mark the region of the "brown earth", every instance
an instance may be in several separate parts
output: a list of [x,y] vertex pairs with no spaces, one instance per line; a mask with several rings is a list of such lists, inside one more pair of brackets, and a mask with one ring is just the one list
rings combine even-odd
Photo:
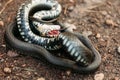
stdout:
[[20,55],[16,57],[12,57],[17,54],[15,51],[10,52],[12,51],[7,52],[6,49],[4,38],[4,34],[5,28],[6,27],[12,22],[16,15],[17,11],[19,7],[25,0],[11,0],[12,1],[10,3],[6,5],[6,4],[9,0],[0,0],[0,10],[4,9],[0,14],[0,63],[0,80],[94,80],[94,76],[97,74],[102,73],[104,74],[104,80],[120,80],[120,55],[118,51],[117,50],[120,45],[120,1],[118,0],[99,0],[98,2],[94,0],[59,0],[59,1],[63,8],[62,15],[61,13],[60,20],[63,22],[65,22],[73,24],[77,27],[77,31],[87,33],[87,34],[91,33],[89,37],[95,47],[100,53],[102,57],[102,62],[99,68],[95,73],[84,75],[76,73],[71,73],[71,71],[67,70],[61,70],[57,68],[49,66],[43,62],[35,59],[31,57]]

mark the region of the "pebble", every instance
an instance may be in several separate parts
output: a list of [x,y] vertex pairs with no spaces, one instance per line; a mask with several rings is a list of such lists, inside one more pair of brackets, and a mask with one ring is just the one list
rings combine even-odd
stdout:
[[101,14],[105,16],[106,15],[108,14],[107,11],[101,11]]
[[68,0],[72,3],[74,3],[74,0]]
[[67,78],[65,77],[67,76],[62,76],[63,79]]
[[96,35],[96,38],[100,38],[101,36],[98,32]]
[[45,80],[45,78],[41,77],[41,78],[36,79],[38,80]]
[[71,73],[71,71],[66,71],[67,75],[69,76]]
[[0,46],[5,47],[7,46],[3,44],[3,45]]
[[104,78],[104,74],[102,73],[98,73],[100,74],[97,74],[94,76],[94,80],[103,80]]
[[71,7],[68,7],[68,11],[73,11],[74,7],[73,6],[69,6]]
[[7,73],[11,73],[12,72],[11,69],[6,67],[5,69],[4,67],[4,72]]
[[117,50],[117,51],[120,55],[120,45]]
[[74,20],[70,19],[66,21],[69,23],[72,23],[73,21]]
[[2,21],[0,21],[0,26],[3,27],[4,26],[4,22]]
[[9,57],[15,57],[19,56],[16,52],[10,51],[8,51],[7,54]]
[[26,67],[26,64],[23,64],[22,67]]
[[113,24],[113,20],[109,19],[107,19],[106,22],[107,25],[112,25]]
[[4,62],[5,60],[4,59],[0,59],[0,62]]
[[114,80],[120,80],[119,77],[115,77]]
[[105,22],[107,25],[112,26],[119,26],[111,19],[107,19]]

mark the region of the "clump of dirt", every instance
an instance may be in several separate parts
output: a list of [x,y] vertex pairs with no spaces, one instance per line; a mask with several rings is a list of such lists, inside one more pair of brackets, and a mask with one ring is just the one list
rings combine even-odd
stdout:
[[[63,9],[62,13],[59,19],[60,21],[70,23],[68,24],[73,24],[77,27],[77,31],[82,33],[83,32],[90,32],[89,37],[95,47],[100,53],[102,57],[102,62],[98,70],[94,73],[87,75],[82,75],[77,73],[73,73],[72,74],[70,70],[61,70],[55,67],[53,67],[39,60],[37,60],[31,57],[27,56],[20,55],[15,57],[12,57],[7,54],[4,38],[5,27],[6,27],[13,21],[16,16],[17,11],[19,7],[26,0],[12,0],[6,6],[6,3],[11,0],[1,0],[0,1],[0,11],[3,10],[0,14],[0,63],[0,80],[94,80],[94,76],[97,74],[102,73],[102,76],[104,76],[104,80],[119,80],[120,78],[120,55],[118,50],[120,46],[120,8],[119,10],[120,5],[120,1],[118,0],[104,0],[98,1],[99,2],[93,4],[93,2],[97,2],[94,0],[67,0],[69,1],[63,0],[59,0],[60,4],[62,5]],[[17,53],[13,51],[9,51],[13,54]]]

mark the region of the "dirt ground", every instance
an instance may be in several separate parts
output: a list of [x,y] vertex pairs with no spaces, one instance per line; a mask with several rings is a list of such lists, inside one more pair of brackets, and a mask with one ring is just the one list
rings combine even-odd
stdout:
[[85,34],[89,35],[89,37],[95,47],[100,53],[102,58],[102,62],[99,68],[95,73],[84,75],[76,73],[73,73],[69,70],[61,70],[57,68],[49,66],[45,63],[41,61],[28,56],[19,55],[14,51],[6,51],[6,48],[4,38],[5,27],[7,27],[13,20],[16,16],[17,11],[19,7],[25,0],[12,0],[9,4],[5,4],[11,0],[0,0],[0,12],[3,8],[3,10],[0,14],[0,80],[94,80],[94,76],[97,74],[101,74],[100,73],[104,75],[104,79],[102,80],[120,80],[120,55],[118,50],[117,50],[120,45],[120,0],[70,0],[59,0],[60,4],[62,5],[63,9],[62,13],[60,17],[60,21],[65,22],[72,24],[73,24],[77,27],[77,31]]

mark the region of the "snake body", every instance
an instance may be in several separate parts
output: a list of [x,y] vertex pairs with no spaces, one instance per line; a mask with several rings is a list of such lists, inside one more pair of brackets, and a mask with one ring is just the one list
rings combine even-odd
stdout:
[[53,55],[44,48],[38,45],[34,44],[32,44],[25,42],[17,37],[19,37],[19,35],[18,30],[16,22],[11,23],[9,26],[7,26],[5,34],[5,38],[6,44],[10,46],[10,48],[14,48],[15,49],[23,52],[27,52],[26,56],[27,55],[29,55],[34,57],[38,56],[37,57],[41,58],[42,55],[48,62],[49,62],[57,66],[64,67],[61,69],[71,69],[76,72],[83,73],[90,73],[95,71],[99,66],[101,62],[101,57],[99,53],[94,47],[91,43],[88,38],[84,37],[83,35],[78,33],[74,33],[75,36],[78,37],[79,40],[93,52],[94,58],[92,62],[88,66],[84,67],[76,65],[76,62],[75,62],[71,60],[58,57],[57,57]]
[[65,51],[66,49],[67,51],[70,55],[71,56],[75,59],[73,60],[76,61],[79,65],[83,66],[87,66],[92,60],[93,56],[93,52],[92,54],[91,50],[88,49],[75,35],[68,31],[64,32],[59,35],[59,37],[62,41],[63,46],[65,47]]
[[[54,20],[52,21],[55,21],[56,19],[60,14],[61,10],[61,6],[56,1],[48,0],[33,0],[32,2],[23,4],[22,5],[19,9],[17,16],[17,24],[15,23],[11,24],[6,30],[5,36],[6,40],[6,42],[14,48],[21,51],[29,52],[32,53],[28,55],[36,56],[35,55],[39,56],[41,55],[47,59],[48,61],[49,62],[56,65],[68,68],[70,68],[76,71],[82,71],[83,73],[87,73],[93,71],[100,65],[101,59],[100,55],[93,46],[87,38],[80,34],[76,33],[71,33],[67,31],[62,32],[60,31],[61,27],[61,25],[49,25],[44,23]],[[74,60],[70,60],[61,58],[54,56],[49,52],[46,50],[57,50],[61,48],[62,46],[64,47],[73,59]],[[53,36],[48,35],[49,32],[50,34],[50,31],[56,31],[57,33],[57,35]],[[16,34],[19,30],[21,36],[23,40],[17,38]],[[38,20],[39,21],[30,20],[30,16],[33,16],[34,18]],[[44,30],[48,29],[47,30],[47,31]],[[40,10],[45,10],[43,11]],[[47,36],[46,34],[47,32]],[[54,19],[55,17],[55,20]],[[80,65],[77,65],[78,64]],[[83,66],[85,67],[82,67]]]
[[[61,12],[61,8],[60,3],[59,5],[56,1],[48,0],[34,0],[29,3],[23,3],[19,9],[17,16],[17,23],[19,30],[20,33],[22,37],[26,42],[33,43],[40,45],[49,50],[52,50],[59,49],[59,38],[57,37],[53,38],[52,36],[52,38],[48,38],[40,36],[36,35],[38,34],[33,33],[30,27],[29,15],[30,16],[34,15],[35,18],[50,19],[57,18],[55,17],[59,16],[60,12]],[[39,21],[38,25],[39,23],[39,26],[36,24],[35,23],[37,22],[34,22],[34,25],[37,25],[38,27],[41,26],[39,27],[44,26],[43,27],[46,25],[46,26],[50,26],[51,25],[48,25],[40,23]],[[39,10],[36,9],[43,10],[48,10],[50,11],[45,11],[37,12],[35,15],[34,13]],[[56,26],[57,25],[53,25],[51,26]],[[39,16],[38,14],[39,12]]]

